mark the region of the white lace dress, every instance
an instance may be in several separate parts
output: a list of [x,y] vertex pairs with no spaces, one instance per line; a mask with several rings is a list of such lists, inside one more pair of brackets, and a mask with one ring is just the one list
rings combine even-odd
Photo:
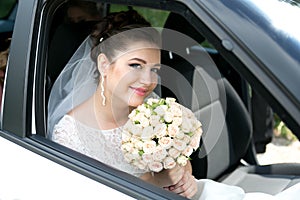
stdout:
[[[100,130],[89,127],[77,121],[69,115],[65,115],[54,128],[53,134],[50,139],[60,144],[107,164],[120,170],[136,176],[142,175],[145,171],[139,169],[127,163],[124,159],[121,149],[121,129],[119,128],[108,130]],[[193,199],[198,200],[216,200],[214,199],[223,200],[256,200],[260,199],[267,200],[298,200],[300,195],[300,183],[275,196],[261,193],[246,193],[239,187],[227,185],[206,179],[197,180],[198,186],[198,192]]]
[[100,130],[89,127],[78,121],[77,121],[72,117],[66,114],[55,127],[52,136],[51,140],[52,140],[67,147],[86,155],[118,169],[125,172],[138,176],[142,175],[146,171],[143,171],[131,165],[125,161],[123,155],[121,151],[121,129],[119,128],[108,130]]

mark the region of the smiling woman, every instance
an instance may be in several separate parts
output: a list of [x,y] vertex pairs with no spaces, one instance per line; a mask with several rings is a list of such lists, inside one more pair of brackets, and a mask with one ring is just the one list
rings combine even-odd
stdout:
[[[49,135],[51,135],[55,124],[66,114],[81,104],[78,108],[85,108],[85,112],[89,110],[90,116],[94,116],[93,120],[89,119],[88,124],[99,128],[99,113],[94,112],[94,108],[114,114],[109,117],[111,121],[109,126],[115,128],[125,123],[129,112],[128,106],[133,107],[141,103],[144,98],[150,94],[155,87],[158,81],[157,70],[159,69],[160,57],[160,39],[159,32],[155,29],[149,27],[149,23],[146,21],[134,11],[128,11],[109,15],[98,24],[98,28],[92,33],[91,37],[87,39],[75,54],[65,68],[60,78],[53,87],[50,97],[48,111],[49,109]],[[67,96],[61,96],[61,91],[66,90],[70,92]],[[71,82],[72,89],[67,88]],[[102,115],[100,120],[104,120]],[[64,83],[65,79],[68,83]],[[84,121],[88,120],[85,117]],[[71,80],[68,79],[72,76]],[[144,93],[141,95],[135,95]]]

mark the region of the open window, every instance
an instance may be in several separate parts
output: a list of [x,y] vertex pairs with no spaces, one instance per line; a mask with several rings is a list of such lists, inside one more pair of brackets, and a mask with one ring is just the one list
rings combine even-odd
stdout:
[[[129,5],[103,3],[99,0],[97,7],[101,16],[117,11],[134,9],[143,15],[155,26],[172,30],[182,34],[193,43],[186,43],[182,46],[176,46],[181,41],[167,35],[165,39],[172,39],[168,45],[175,45],[176,51],[168,46],[162,51],[162,64],[168,67],[168,70],[162,70],[161,75],[162,98],[172,96],[178,99],[180,103],[192,109],[197,116],[203,121],[205,134],[201,142],[201,149],[194,154],[192,160],[195,178],[209,178],[219,181],[224,181],[229,184],[236,184],[236,176],[240,175],[249,179],[252,184],[257,174],[261,177],[268,176],[267,182],[271,180],[276,180],[277,173],[291,169],[288,165],[274,166],[275,174],[263,167],[258,166],[254,144],[256,139],[253,135],[252,123],[258,118],[251,117],[256,113],[252,111],[258,104],[254,103],[255,86],[251,87],[241,74],[236,68],[246,69],[244,65],[233,53],[224,53],[225,48],[221,45],[222,41],[206,26],[204,22],[185,5],[181,3],[172,2],[156,3],[152,4],[134,1]],[[38,107],[36,122],[38,127],[37,135],[45,136],[47,131],[47,102],[53,84],[67,62],[81,43],[91,31],[98,20],[84,21],[74,24],[64,22],[67,11],[67,4],[63,3],[58,4],[48,28],[48,44],[46,64],[46,70],[36,73],[45,78],[36,83],[42,85],[37,93],[37,104],[42,106]],[[47,145],[56,150],[84,163],[93,168],[110,170],[110,168],[88,157],[48,141],[42,141]],[[289,173],[284,175],[288,182],[293,182],[295,178]],[[249,191],[257,189],[243,185],[246,181],[239,184]],[[268,103],[262,98],[266,110],[270,108]],[[269,122],[263,126],[272,126],[272,118]],[[274,192],[262,187],[262,192]],[[220,122],[219,126],[216,130],[214,124]],[[244,166],[245,160],[250,167]],[[117,173],[121,176],[128,177],[122,173]],[[298,176],[298,170],[292,172]],[[230,54],[230,59],[224,56]],[[295,169],[300,169],[297,164]],[[85,170],[88,166],[82,166]],[[266,140],[270,139],[268,134]]]

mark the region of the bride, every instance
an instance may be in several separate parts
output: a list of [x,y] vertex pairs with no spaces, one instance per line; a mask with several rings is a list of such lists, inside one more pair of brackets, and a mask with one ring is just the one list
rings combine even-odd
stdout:
[[196,180],[192,174],[192,167],[190,163],[185,166],[177,166],[172,169],[164,170],[156,174],[136,168],[125,161],[121,149],[121,136],[122,126],[128,121],[128,114],[148,97],[155,95],[153,91],[158,83],[158,72],[161,68],[160,59],[160,35],[158,31],[151,27],[149,23],[136,12],[132,10],[125,12],[113,13],[104,18],[101,22],[97,24],[97,28],[83,43],[75,53],[62,72],[53,86],[50,96],[48,110],[48,138],[53,141],[98,160],[111,166],[131,174],[157,186],[191,199],[252,199],[256,198],[273,199],[296,199],[300,194],[300,184],[293,187],[275,196],[261,193],[246,193],[239,187],[222,184],[208,179]]

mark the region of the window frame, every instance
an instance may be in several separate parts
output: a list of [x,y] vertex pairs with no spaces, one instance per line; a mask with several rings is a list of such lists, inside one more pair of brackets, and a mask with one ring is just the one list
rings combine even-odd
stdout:
[[[8,70],[7,85],[5,88],[4,109],[2,117],[3,123],[2,129],[18,137],[9,138],[15,142],[49,159],[88,177],[137,198],[158,199],[184,199],[179,196],[155,187],[127,174],[125,174],[106,166],[99,162],[48,140],[44,138],[46,129],[45,90],[45,84],[46,64],[48,47],[47,47],[49,35],[50,25],[52,19],[51,14],[65,1],[59,0],[44,3],[43,1],[29,0],[25,2],[21,0],[19,7],[22,12],[18,11],[18,19],[16,22],[16,28],[13,40]],[[271,99],[271,95],[236,57],[236,56],[222,45],[222,41],[211,31],[211,27],[208,28],[207,24],[212,22],[211,16],[206,12],[205,8],[191,1],[184,4],[171,2],[159,1],[150,1],[131,0],[130,5],[146,7],[176,12],[184,16],[189,22],[193,22],[195,28],[211,42],[230,63],[237,67],[237,70],[247,75],[247,79],[252,81],[262,92],[267,93]],[[126,5],[128,1],[118,0],[101,1],[107,3],[120,3]],[[212,27],[216,28],[220,28],[218,24],[214,20]],[[10,99],[14,101],[5,101],[5,98]],[[36,129],[36,133],[32,131],[32,127]],[[16,81],[21,84],[12,84]],[[16,54],[13,52],[21,52],[21,54]],[[198,19],[201,14],[201,21]],[[22,18],[25,22],[21,21]]]

